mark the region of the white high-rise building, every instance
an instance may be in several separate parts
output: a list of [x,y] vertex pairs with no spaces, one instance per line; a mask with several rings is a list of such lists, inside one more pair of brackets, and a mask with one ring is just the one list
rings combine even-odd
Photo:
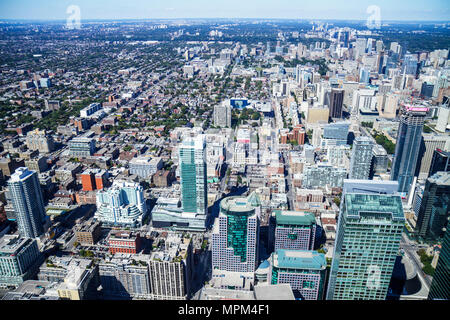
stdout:
[[17,169],[8,182],[8,186],[12,202],[13,207],[17,217],[17,221],[19,232],[22,237],[33,238],[38,237],[44,233],[44,225],[46,217],[42,193],[37,173],[25,167]]
[[353,106],[352,110],[356,115],[358,111],[361,113],[373,113],[377,112],[376,107],[377,103],[376,92],[375,90],[367,89],[359,89],[361,90],[354,91],[353,100],[352,106]]
[[112,187],[107,190],[97,192],[97,211],[95,215],[96,219],[106,224],[115,225],[140,226],[147,213],[147,208],[144,196],[143,188],[138,183],[125,181],[115,181],[112,186]]
[[448,126],[450,118],[450,108],[447,104],[447,106],[441,106],[439,109],[438,119],[436,127],[436,130],[440,132],[445,132]]
[[369,178],[371,163],[373,155],[373,149],[374,143],[370,138],[366,137],[357,137],[354,142],[351,160],[350,169],[350,174],[348,178],[358,180],[368,180]]
[[217,127],[226,127],[231,128],[231,121],[232,117],[231,113],[232,109],[230,105],[228,104],[222,103],[224,104],[216,105],[214,108],[214,125]]

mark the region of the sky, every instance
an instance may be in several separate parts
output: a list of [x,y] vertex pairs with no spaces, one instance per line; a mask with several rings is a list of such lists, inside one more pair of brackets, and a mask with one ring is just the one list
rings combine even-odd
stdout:
[[444,0],[349,0],[209,0],[0,0],[0,19],[51,20],[66,20],[71,14],[67,12],[68,7],[72,5],[80,6],[81,20],[102,19],[157,19],[190,18],[270,18],[303,19],[366,20],[372,14],[367,12],[368,6],[375,5],[380,8],[381,20],[426,21],[450,21],[450,0]]

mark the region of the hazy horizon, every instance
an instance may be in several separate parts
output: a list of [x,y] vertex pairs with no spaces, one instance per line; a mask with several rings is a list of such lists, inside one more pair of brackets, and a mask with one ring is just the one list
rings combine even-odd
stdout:
[[313,1],[267,0],[248,0],[244,1],[236,0],[216,0],[212,1],[202,0],[194,0],[189,2],[181,0],[155,0],[151,1],[139,0],[129,0],[125,2],[118,0],[42,0],[38,2],[33,0],[2,0],[0,4],[0,20],[53,21],[66,20],[69,16],[67,10],[69,6],[76,5],[81,9],[81,20],[152,20],[197,19],[257,19],[280,20],[318,20],[349,21],[365,21],[371,14],[366,11],[372,5],[379,6],[381,21],[430,22],[449,22],[450,10],[447,0],[430,0],[426,2],[417,0],[401,1],[382,0],[377,1],[367,0],[349,0],[340,2],[332,0]]
[[[327,19],[311,17],[312,18],[301,18],[297,19],[289,18],[256,18],[247,18],[243,17],[235,18],[231,17],[227,18],[219,17],[198,17],[194,18],[190,17],[182,17],[178,18],[96,18],[84,19],[84,21],[131,21],[165,21],[188,20],[257,20],[292,21],[307,22],[314,21],[327,22],[325,21],[338,22],[361,22],[365,23],[367,21],[364,19]],[[0,21],[7,21],[30,22],[61,22],[65,23],[67,19],[40,19],[36,18],[32,19],[22,18],[0,18]],[[410,23],[450,23],[450,19],[446,20],[383,20],[382,23],[391,23],[395,22]]]

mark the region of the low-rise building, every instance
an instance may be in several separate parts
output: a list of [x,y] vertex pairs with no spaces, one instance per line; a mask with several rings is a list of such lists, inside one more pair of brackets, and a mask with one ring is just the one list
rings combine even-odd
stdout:
[[97,221],[91,220],[84,222],[76,225],[74,230],[76,238],[76,241],[83,245],[93,245],[97,242],[101,235],[101,223]]
[[43,263],[39,269],[38,279],[41,281],[48,281],[57,283],[56,289],[60,298],[66,300],[79,300],[95,298],[97,286],[98,286],[98,267],[89,259],[75,258],[71,256],[65,256],[61,257],[51,256]]
[[109,248],[111,254],[120,253],[137,254],[141,249],[142,243],[141,238],[139,233],[135,233],[130,231],[124,231],[112,230],[109,235],[107,240]]
[[271,284],[276,285],[276,284],[289,283],[297,299],[306,300],[321,300],[322,298],[324,289],[327,263],[324,254],[313,251],[291,250],[278,250],[270,256],[271,268]]
[[171,184],[175,179],[175,172],[172,170],[159,170],[152,176],[153,183],[155,186],[160,188],[163,187],[169,187]]
[[129,162],[130,172],[131,174],[136,175],[144,179],[150,178],[154,174],[163,167],[163,162],[161,157],[154,158],[146,156],[141,156],[143,157],[134,158]]
[[76,137],[69,141],[69,155],[72,157],[80,158],[92,156],[94,153],[96,149],[96,144],[94,139],[93,138],[83,137]]

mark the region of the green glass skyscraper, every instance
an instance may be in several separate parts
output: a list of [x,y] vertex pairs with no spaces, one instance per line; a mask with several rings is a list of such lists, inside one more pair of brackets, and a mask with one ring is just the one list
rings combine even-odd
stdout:
[[339,219],[327,296],[327,300],[385,300],[399,248],[405,218],[401,198],[398,193],[398,182],[345,180],[344,185],[344,190]]
[[205,156],[205,147],[206,147],[204,135],[198,135],[196,138],[188,137],[184,139],[179,149],[180,174],[181,178],[182,199],[183,211],[189,213],[201,214],[206,215],[207,213],[207,174]]
[[222,200],[220,204],[220,211],[218,219],[215,222],[212,234],[212,261],[213,271],[220,270],[220,271],[239,272],[243,273],[248,272],[254,272],[257,266],[258,258],[259,228],[259,219],[261,207],[261,203],[259,197],[253,193],[246,198],[240,197],[229,197]]

